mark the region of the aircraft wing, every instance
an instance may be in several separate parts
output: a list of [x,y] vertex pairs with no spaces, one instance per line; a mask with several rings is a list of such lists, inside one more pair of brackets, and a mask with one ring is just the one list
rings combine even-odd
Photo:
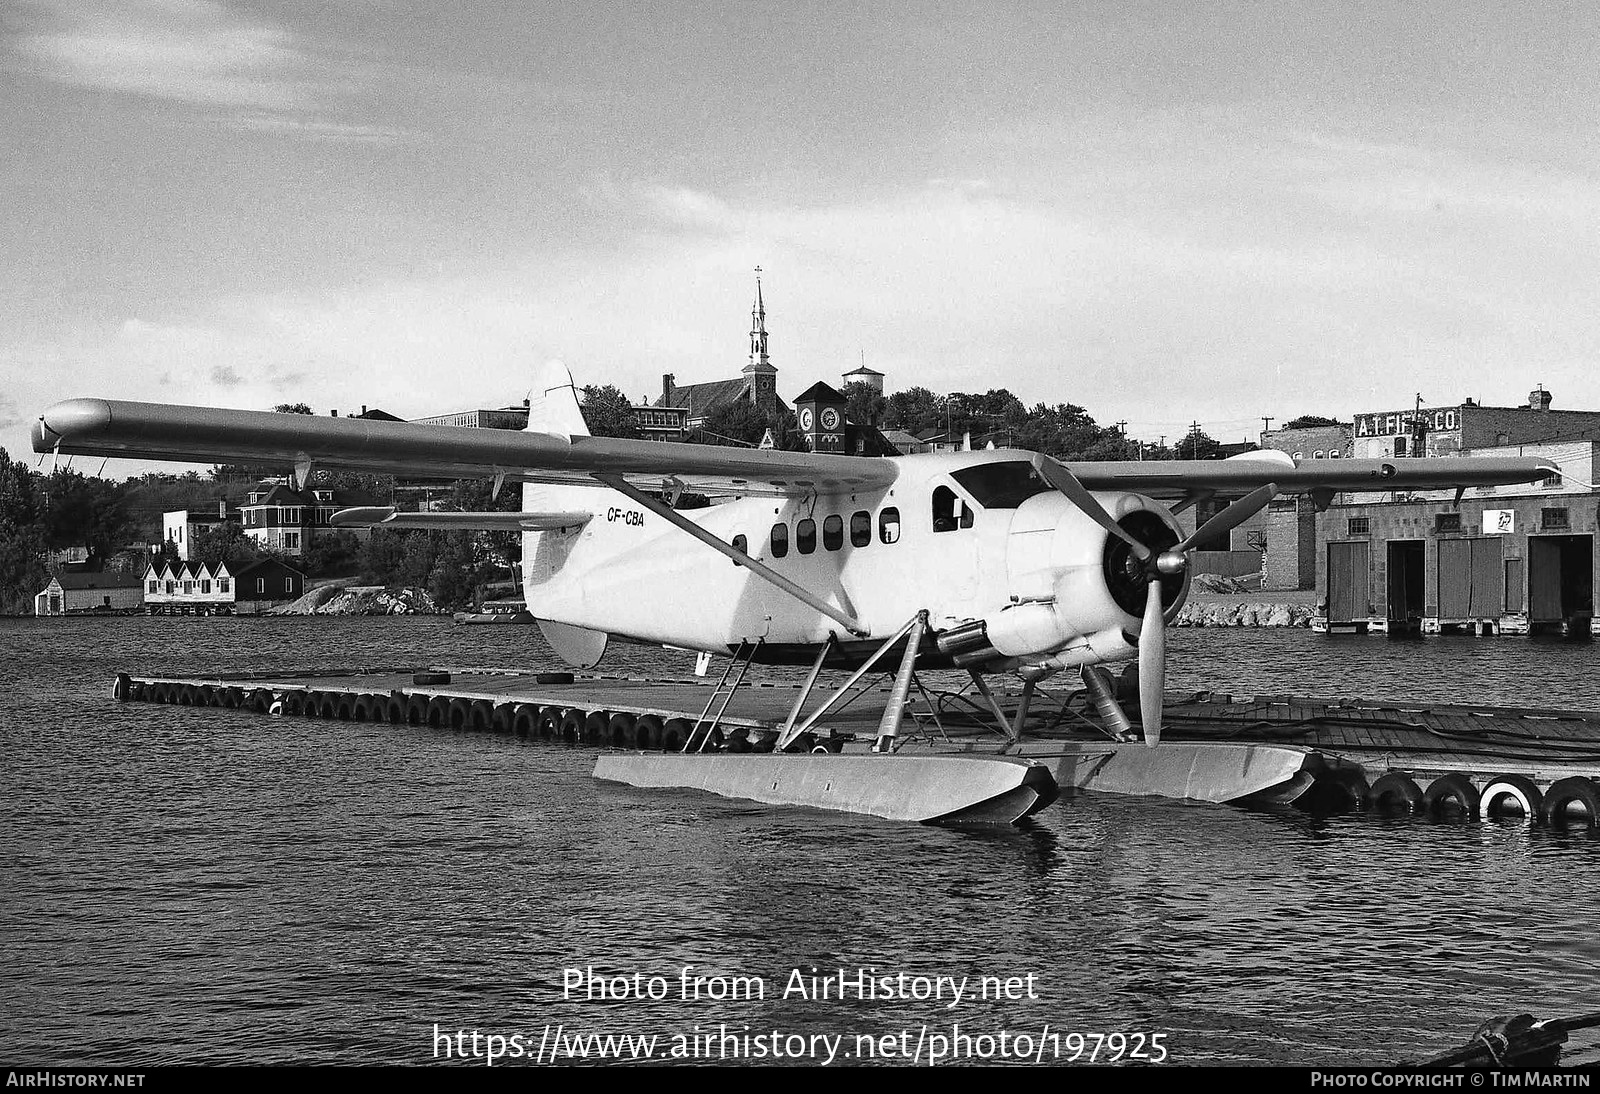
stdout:
[[893,461],[848,456],[530,432],[78,398],[50,406],[33,425],[32,446],[38,452],[205,463],[270,463],[301,468],[340,468],[421,478],[473,478],[555,483],[592,483],[595,472],[618,475],[644,490],[672,488],[708,493],[791,496],[839,494],[892,485],[898,474]]
[[1279,494],[1408,491],[1516,484],[1536,481],[1557,472],[1560,467],[1546,459],[1527,457],[1402,458],[1383,460],[1355,459],[1295,461],[1285,454],[1252,453],[1223,460],[1098,462],[1072,462],[1067,464],[1087,488],[1101,490],[1125,489],[1167,501],[1210,492],[1241,493],[1271,482],[1277,485]]
[[547,531],[580,527],[592,519],[593,514],[585,511],[557,512],[400,512],[393,507],[357,507],[338,510],[331,515],[330,524],[335,527],[366,528],[377,527],[449,531],[454,530]]

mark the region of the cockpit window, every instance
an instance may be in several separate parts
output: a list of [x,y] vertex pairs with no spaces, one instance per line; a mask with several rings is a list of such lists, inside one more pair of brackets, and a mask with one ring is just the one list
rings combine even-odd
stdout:
[[952,476],[984,509],[1015,509],[1028,498],[1053,489],[1036,475],[1030,462],[1014,461],[979,465],[952,472]]
[[934,532],[944,532],[973,527],[973,512],[970,506],[962,501],[949,487],[941,485],[935,488],[932,497],[932,527]]

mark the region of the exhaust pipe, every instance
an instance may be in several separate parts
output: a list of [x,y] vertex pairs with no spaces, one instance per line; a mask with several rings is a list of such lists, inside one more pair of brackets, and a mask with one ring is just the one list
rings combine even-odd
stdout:
[[935,640],[940,653],[947,655],[958,655],[988,645],[986,621],[980,619],[970,621],[940,633]]

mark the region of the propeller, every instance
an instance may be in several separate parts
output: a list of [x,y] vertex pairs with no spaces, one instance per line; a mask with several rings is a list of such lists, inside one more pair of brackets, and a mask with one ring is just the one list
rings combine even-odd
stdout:
[[1138,560],[1145,565],[1146,597],[1138,643],[1139,691],[1144,740],[1148,747],[1155,747],[1160,741],[1166,654],[1165,620],[1162,599],[1162,577],[1184,574],[1190,564],[1189,552],[1199,543],[1226,533],[1263,509],[1279,493],[1275,483],[1264,484],[1222,510],[1173,547],[1158,552],[1138,540],[1113,518],[1067,466],[1041,453],[1034,456],[1033,465],[1040,477],[1072,502],[1080,511],[1126,542]]

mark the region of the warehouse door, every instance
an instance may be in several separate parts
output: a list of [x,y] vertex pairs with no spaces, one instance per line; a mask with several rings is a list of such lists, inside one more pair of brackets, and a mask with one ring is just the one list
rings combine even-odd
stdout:
[[1330,623],[1364,620],[1370,617],[1370,577],[1369,544],[1363,541],[1355,542],[1328,542],[1328,619]]
[[1502,614],[1504,602],[1504,577],[1502,545],[1498,536],[1466,539],[1442,539],[1438,541],[1438,618],[1442,620],[1496,619]]
[[1388,618],[1392,623],[1420,620],[1424,614],[1425,543],[1419,541],[1392,541],[1388,543]]
[[1593,615],[1592,577],[1592,535],[1531,536],[1529,540],[1528,563],[1529,585],[1529,617],[1531,622],[1554,622]]

